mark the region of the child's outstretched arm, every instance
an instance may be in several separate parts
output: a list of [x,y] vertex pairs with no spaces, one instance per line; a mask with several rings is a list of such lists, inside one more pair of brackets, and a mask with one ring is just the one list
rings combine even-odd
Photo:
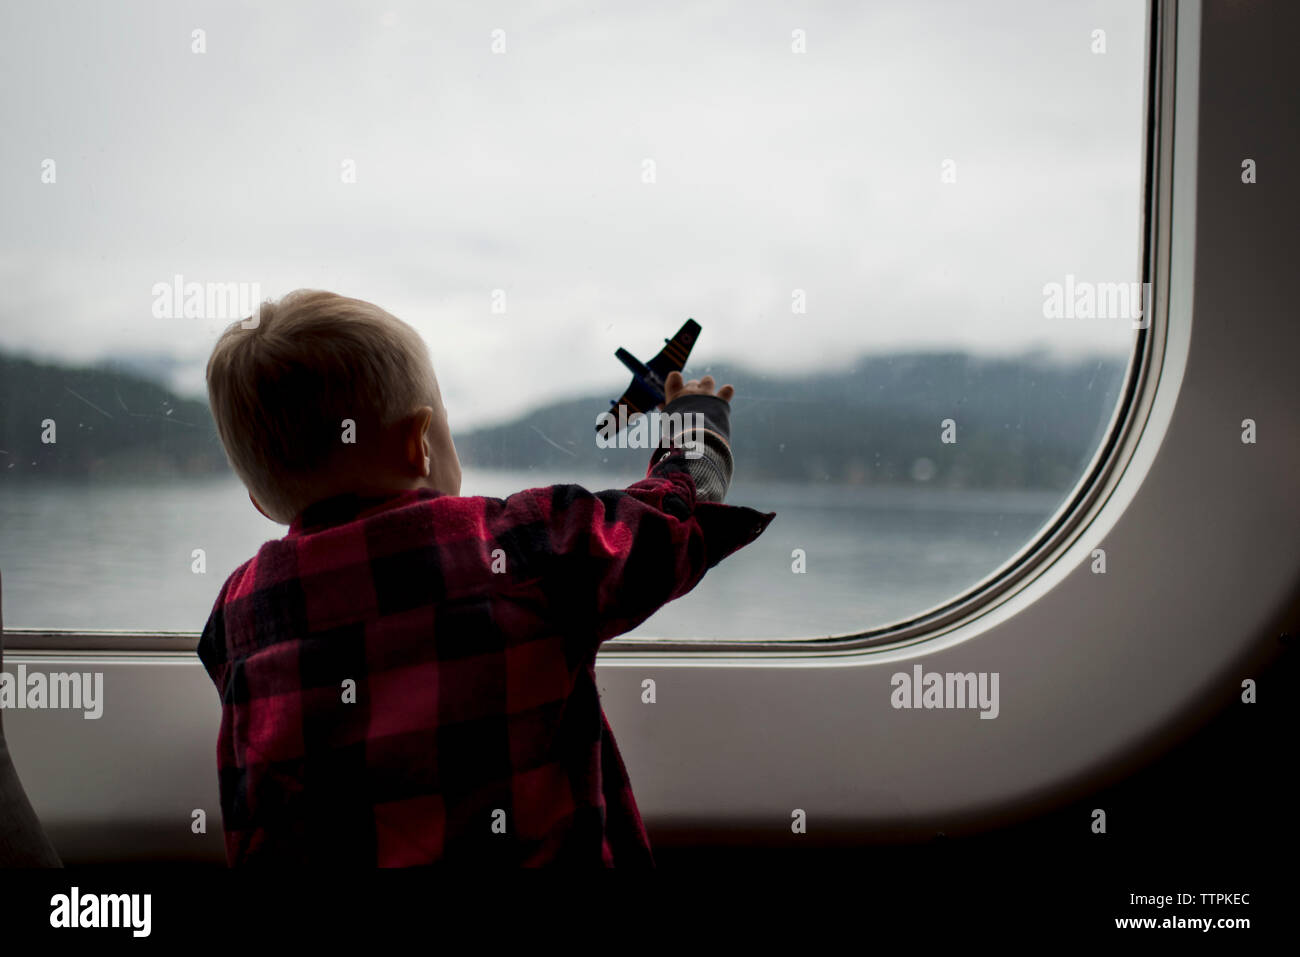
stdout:
[[[585,651],[594,652],[601,642],[636,627],[664,604],[692,590],[709,568],[757,538],[775,516],[748,508],[720,504],[732,477],[733,463],[729,442],[729,401],[735,391],[728,385],[714,395],[711,377],[685,384],[676,372],[667,380],[664,413],[691,412],[704,416],[669,437],[666,445],[687,445],[656,449],[646,478],[624,489],[591,492],[573,484],[530,490],[510,496],[488,512],[488,531],[492,538],[510,540],[534,573],[545,577],[548,604]],[[699,450],[699,457],[688,456],[688,450]]]

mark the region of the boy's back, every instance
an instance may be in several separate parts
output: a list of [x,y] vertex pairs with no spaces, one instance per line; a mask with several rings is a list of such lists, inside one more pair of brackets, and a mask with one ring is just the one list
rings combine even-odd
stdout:
[[[372,444],[362,471],[368,477],[385,469],[400,482],[408,466],[425,477],[411,487],[334,493],[298,510],[283,504],[278,515],[294,515],[287,537],[267,543],[224,583],[199,644],[199,654],[224,703],[217,762],[228,860],[234,863],[405,865],[428,864],[652,864],[652,857],[627,774],[599,700],[593,666],[600,643],[641,623],[660,606],[692,589],[708,568],[758,536],[774,516],[720,503],[731,477],[727,387],[714,396],[711,378],[684,387],[675,373],[666,410],[698,414],[695,431],[678,433],[678,448],[655,450],[647,478],[625,489],[592,493],[572,484],[527,490],[503,499],[459,497],[460,469],[446,433],[441,474],[435,461],[439,426],[428,408],[392,427],[393,442]],[[235,446],[241,403],[212,385],[247,358],[219,359],[220,342],[208,375],[214,408],[228,450]],[[250,489],[269,499],[281,488],[257,477],[256,462],[231,456]],[[235,342],[224,349],[256,349],[261,343]],[[347,460],[338,460],[329,474],[346,473]],[[280,431],[294,433],[291,415]]]
[[503,500],[444,496],[420,489],[380,502],[341,497],[312,508],[278,541],[269,542],[226,582],[200,643],[200,656],[224,697],[219,762],[228,855],[232,863],[262,860],[397,865],[449,862],[648,864],[650,852],[626,772],[597,695],[593,665],[599,642],[636,625],[665,602],[691,589],[709,566],[757,536],[771,518],[748,510],[695,502],[695,488],[677,452],[628,490],[591,493],[572,485],[528,490]]

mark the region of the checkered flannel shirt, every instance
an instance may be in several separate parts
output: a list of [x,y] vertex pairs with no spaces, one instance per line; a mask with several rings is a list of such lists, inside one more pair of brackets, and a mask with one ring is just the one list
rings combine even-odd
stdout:
[[693,589],[708,568],[755,539],[775,515],[698,499],[696,476],[730,479],[731,461],[716,454],[727,438],[726,415],[715,410],[708,454],[692,461],[682,450],[657,450],[646,478],[622,490],[590,492],[573,484],[531,489],[503,498],[449,496],[421,488],[383,499],[333,498],[304,510],[284,538],[268,542],[224,583],[201,638],[198,655],[219,691],[223,711],[216,751],[228,863],[359,865],[654,865],[625,767],[599,700],[593,664],[601,642],[636,627],[661,606]]

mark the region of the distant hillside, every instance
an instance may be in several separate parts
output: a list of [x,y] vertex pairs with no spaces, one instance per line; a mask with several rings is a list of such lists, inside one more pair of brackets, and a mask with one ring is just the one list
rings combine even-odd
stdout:
[[[693,376],[707,372],[737,388],[732,421],[738,468],[754,478],[895,484],[920,480],[950,486],[1067,489],[1097,449],[1121,389],[1126,363],[1109,357],[1060,364],[1036,357],[982,359],[963,354],[916,353],[862,358],[849,371],[816,377],[770,377],[723,365],[691,370]],[[594,438],[596,416],[609,405],[605,396],[545,406],[516,421],[456,437],[464,463],[482,467],[502,467],[524,463],[598,470],[616,465],[627,452],[597,449]],[[949,417],[957,423],[956,444],[940,443],[941,422]]]
[[[42,475],[167,474],[199,474],[226,471],[228,467],[206,402],[180,398],[165,388],[137,374],[112,367],[68,368],[0,354],[0,474],[34,477]],[[42,442],[45,420],[53,420],[55,443]]]
[[[704,370],[739,390],[732,416],[738,465],[749,478],[892,484],[919,481],[952,486],[1064,489],[1074,482],[1098,446],[1122,385],[1124,363],[1113,358],[1057,363],[1034,357],[982,359],[963,354],[914,353],[861,358],[849,371],[815,377],[774,377],[719,365]],[[121,365],[71,369],[0,354],[0,476],[221,473],[228,468],[206,403],[180,397]],[[456,436],[464,465],[483,468],[558,467],[578,472],[626,469],[629,451],[597,449],[594,417],[608,405],[608,395],[546,405],[517,420]],[[957,422],[957,443],[940,443],[941,421],[950,418]],[[41,422],[53,418],[58,442],[43,445]]]

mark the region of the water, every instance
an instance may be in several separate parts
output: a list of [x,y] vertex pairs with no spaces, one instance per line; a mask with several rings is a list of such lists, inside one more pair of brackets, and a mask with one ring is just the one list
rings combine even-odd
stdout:
[[[733,489],[728,501],[778,513],[760,539],[709,572],[695,591],[660,611],[631,634],[648,637],[745,638],[812,637],[855,632],[905,618],[948,600],[991,573],[1032,537],[1063,499],[1056,492],[992,492],[778,484],[741,481]],[[224,579],[266,540],[282,536],[285,529],[258,515],[234,477],[137,482],[63,481],[0,486],[0,572],[3,576],[5,625],[11,627],[199,632]],[[478,472],[466,470],[463,493],[504,496],[518,489],[581,478],[532,472]],[[792,573],[793,550],[806,552],[806,574]],[[205,551],[206,574],[192,572],[196,548]],[[607,476],[582,482],[589,488],[611,487],[619,482]]]

